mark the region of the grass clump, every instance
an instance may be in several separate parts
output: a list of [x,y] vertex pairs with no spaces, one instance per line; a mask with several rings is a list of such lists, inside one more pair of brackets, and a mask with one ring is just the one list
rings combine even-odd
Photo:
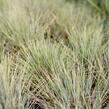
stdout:
[[109,104],[109,84],[108,86],[109,78],[109,67],[108,69],[109,64],[108,39],[109,39],[107,26],[104,26],[105,16],[102,17],[99,13],[97,14],[89,7],[84,4],[78,4],[78,5],[74,2],[71,4],[65,1],[61,0],[56,1],[54,0],[45,0],[41,1],[37,0],[32,1],[30,0],[11,0],[13,1],[7,0],[9,1],[3,1],[4,5],[3,4],[0,10],[0,54],[1,58],[0,67],[0,88],[0,108],[7,109],[34,109],[32,108],[41,109],[103,109],[108,108]]

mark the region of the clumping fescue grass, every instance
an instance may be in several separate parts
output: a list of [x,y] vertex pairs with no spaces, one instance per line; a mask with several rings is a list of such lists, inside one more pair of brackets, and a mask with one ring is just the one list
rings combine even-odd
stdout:
[[0,0],[1,5],[0,8],[0,109],[105,109],[109,107],[109,50],[108,52],[109,41],[108,22],[105,22],[105,16],[101,16],[100,14],[95,12],[89,7],[84,4],[74,2],[70,3],[63,0],[45,0],[41,1],[37,0]]

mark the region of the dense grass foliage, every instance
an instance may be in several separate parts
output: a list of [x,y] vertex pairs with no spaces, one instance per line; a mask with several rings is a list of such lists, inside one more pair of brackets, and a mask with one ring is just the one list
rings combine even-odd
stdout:
[[[65,0],[41,0],[43,1],[35,0],[0,0],[0,109],[105,109],[109,107],[109,43],[109,39],[108,22],[105,15],[98,13],[84,3],[74,0],[70,3]],[[96,6],[93,1],[88,0],[88,2],[94,6]],[[95,7],[101,10],[101,7]],[[108,8],[108,4],[105,4],[107,8]]]

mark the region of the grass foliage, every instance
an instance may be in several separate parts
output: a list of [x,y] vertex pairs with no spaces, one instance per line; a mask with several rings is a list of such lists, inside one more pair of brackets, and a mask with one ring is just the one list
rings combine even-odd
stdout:
[[[72,4],[63,0],[45,0],[41,1],[37,0],[0,0],[0,109],[31,109],[40,107],[42,109],[103,109],[108,108],[109,104],[109,51],[108,38],[109,40],[108,27],[108,23],[104,24],[105,20],[105,16],[102,16],[98,13],[94,12],[92,8],[80,3],[73,2]],[[91,0],[87,0],[91,4],[95,6]],[[106,3],[106,8],[108,12],[108,3]]]

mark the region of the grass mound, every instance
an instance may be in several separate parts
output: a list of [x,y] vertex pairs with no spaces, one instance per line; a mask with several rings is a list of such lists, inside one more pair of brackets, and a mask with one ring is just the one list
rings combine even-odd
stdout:
[[0,76],[0,109],[103,109],[108,108],[109,102],[109,62],[109,47],[108,42],[109,37],[108,30],[108,21],[106,21],[105,16],[101,16],[100,13],[95,12],[89,7],[85,4],[77,3],[74,2],[70,3],[63,0],[45,0],[41,1],[37,0],[0,0],[1,4],[0,9]]

